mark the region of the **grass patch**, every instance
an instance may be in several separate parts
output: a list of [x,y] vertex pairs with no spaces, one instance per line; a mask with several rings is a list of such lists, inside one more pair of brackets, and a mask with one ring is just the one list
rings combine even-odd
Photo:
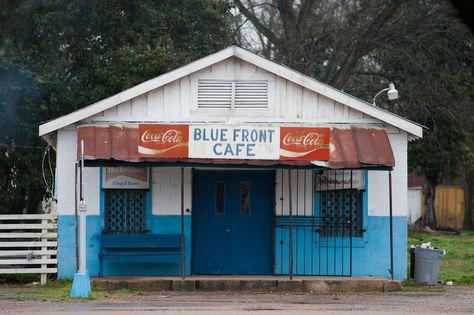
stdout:
[[[424,233],[410,233],[408,240],[408,246],[412,245],[418,245],[422,243],[431,242],[432,246],[446,250],[446,256],[442,258],[440,273],[440,281],[444,282],[449,281],[453,281],[455,285],[474,285],[474,231],[464,231],[459,235],[451,235]],[[407,281],[407,286],[410,286],[410,282]]]
[[4,275],[0,275],[0,279],[4,279],[6,284],[27,284],[40,281],[40,275],[38,274],[2,274]]
[[58,279],[53,281],[48,281],[46,285],[42,286],[32,287],[29,288],[23,292],[15,294],[15,297],[20,298],[32,299],[39,300],[51,300],[74,301],[84,301],[97,299],[103,295],[105,289],[93,285],[92,289],[92,293],[88,299],[80,298],[74,298],[70,297],[70,292],[72,284],[72,280],[60,280]]

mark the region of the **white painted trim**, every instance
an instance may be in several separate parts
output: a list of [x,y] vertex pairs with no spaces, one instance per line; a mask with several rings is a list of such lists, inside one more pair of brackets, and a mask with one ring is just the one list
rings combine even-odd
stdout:
[[[215,116],[202,114],[204,115],[201,117],[196,117],[193,119],[162,119],[158,120],[154,119],[146,120],[124,121],[122,124],[126,126],[127,124],[134,125],[141,123],[149,123],[180,124],[219,124],[238,125],[247,124],[251,125],[258,124],[265,124],[270,126],[274,125],[279,126],[309,126],[317,127],[322,126],[347,127],[347,124],[366,126],[384,127],[384,123],[379,120],[373,119],[359,119],[355,120],[347,119],[332,120],[320,119],[295,119],[279,118],[249,117],[242,118],[240,117],[224,117],[220,115]],[[108,125],[111,124],[117,124],[117,121],[105,120],[83,120],[83,124],[100,126],[102,124]]]
[[422,127],[419,125],[404,118],[370,104],[288,68],[277,64],[244,49],[234,46],[229,47],[177,69],[159,76],[105,99],[74,112],[61,117],[39,126],[39,135],[42,136],[87,118],[112,107],[164,85],[196,72],[202,69],[234,56],[304,87],[317,93],[363,113],[406,131],[415,137],[422,137]]

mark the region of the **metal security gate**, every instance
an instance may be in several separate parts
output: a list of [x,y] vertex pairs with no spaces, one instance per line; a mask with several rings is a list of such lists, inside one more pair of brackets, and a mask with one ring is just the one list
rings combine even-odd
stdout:
[[[362,198],[365,185],[362,171],[350,170],[326,170],[312,173],[311,204],[311,209],[304,209],[303,214],[293,212],[291,199],[293,195],[299,197],[302,189],[306,191],[307,187],[291,186],[291,170],[287,170],[288,182],[288,195],[283,197],[290,199],[288,204],[290,208],[287,212],[276,213],[274,228],[275,232],[275,261],[275,274],[300,275],[343,276],[352,276],[353,248],[353,241],[355,237],[361,237],[363,233],[363,228]],[[282,173],[281,183],[284,179],[285,172]],[[304,202],[305,207],[309,202]]]
[[[291,265],[283,260],[290,259],[290,252],[293,251],[293,266],[291,274],[296,275],[352,276],[352,243],[354,231],[352,226],[350,217],[342,217],[294,216],[290,226],[289,217],[278,217],[275,224],[276,234],[282,238],[277,249],[282,253],[279,256],[281,260],[279,265],[281,269],[275,271],[281,274],[290,274],[289,265]],[[292,229],[293,237],[293,249],[291,249],[287,241],[290,237],[290,229]]]
[[102,233],[109,234],[142,234],[148,232],[146,229],[146,190],[106,190],[105,197],[105,229]]

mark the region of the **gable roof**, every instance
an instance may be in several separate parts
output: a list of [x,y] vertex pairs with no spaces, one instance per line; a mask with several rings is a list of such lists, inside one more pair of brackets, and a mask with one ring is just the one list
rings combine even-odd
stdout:
[[231,46],[220,51],[197,60],[179,68],[161,75],[76,111],[43,124],[39,126],[39,135],[43,136],[108,109],[174,81],[231,57],[236,57],[292,82],[372,117],[376,118],[386,123],[401,129],[416,137],[422,137],[422,127],[414,122],[368,103],[330,86],[284,66],[275,63],[246,50],[236,46]]

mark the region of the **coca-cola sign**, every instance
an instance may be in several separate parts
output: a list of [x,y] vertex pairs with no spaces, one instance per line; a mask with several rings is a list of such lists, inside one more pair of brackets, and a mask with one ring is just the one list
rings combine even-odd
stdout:
[[296,127],[280,127],[280,160],[329,160],[330,128],[318,128]]
[[153,124],[140,124],[138,130],[139,137],[138,150],[139,156],[151,156],[165,158],[184,158],[188,157],[188,141],[189,125],[175,125]]

